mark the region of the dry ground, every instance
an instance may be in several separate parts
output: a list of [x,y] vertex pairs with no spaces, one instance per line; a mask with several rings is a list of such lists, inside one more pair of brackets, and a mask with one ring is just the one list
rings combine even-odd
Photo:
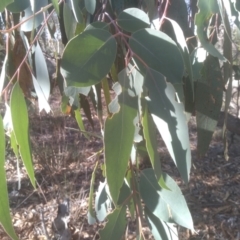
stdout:
[[[91,175],[97,159],[96,153],[102,149],[103,145],[101,139],[92,136],[89,141],[78,131],[73,130],[78,128],[74,120],[67,116],[63,116],[59,111],[60,102],[59,95],[56,91],[50,101],[53,108],[53,114],[48,116],[44,114],[39,115],[32,113],[30,117],[30,132],[36,177],[38,184],[37,190],[33,189],[21,164],[21,189],[18,191],[18,178],[16,164],[16,159],[9,146],[6,158],[6,167],[10,204],[14,227],[20,239],[46,239],[46,231],[51,238],[51,224],[57,213],[58,201],[68,196],[71,203],[71,211],[70,228],[73,234],[73,239],[98,239],[98,231],[104,224],[88,225],[86,216],[87,212],[88,198]],[[159,139],[159,149],[163,170],[175,178],[184,193],[194,220],[195,232],[193,233],[185,229],[179,228],[180,239],[185,240],[215,239],[222,240],[235,240],[240,239],[240,135],[234,135],[234,141],[229,150],[229,161],[225,160],[223,156],[223,144],[216,133],[206,156],[200,159],[196,155],[196,126],[195,121],[193,117],[189,124],[193,165],[190,182],[187,186],[183,184],[175,167],[168,154],[163,142]],[[94,116],[95,130],[91,128],[86,119],[84,120],[87,130],[96,133],[101,133],[97,118]],[[96,177],[96,187],[103,178],[99,167]],[[9,239],[0,227],[0,239],[5,240]],[[129,231],[127,239],[135,239],[134,231]],[[146,226],[146,239],[152,239]],[[134,229],[134,222],[129,222],[130,230]],[[100,155],[101,162],[104,156]],[[240,129],[235,128],[236,132]]]

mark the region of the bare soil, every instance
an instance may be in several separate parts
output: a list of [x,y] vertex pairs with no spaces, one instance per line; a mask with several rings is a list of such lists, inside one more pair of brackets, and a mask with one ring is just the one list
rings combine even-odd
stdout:
[[[99,239],[98,230],[103,227],[104,223],[89,225],[87,221],[87,215],[88,199],[91,175],[97,160],[103,162],[102,152],[98,157],[96,153],[102,150],[103,146],[102,140],[92,135],[88,141],[79,130],[74,118],[60,114],[60,98],[56,89],[50,100],[53,111],[51,115],[37,114],[34,110],[30,115],[30,133],[35,170],[38,186],[35,191],[31,185],[22,163],[20,165],[21,190],[18,190],[17,160],[9,146],[6,157],[6,170],[11,211],[14,227],[20,239],[47,239],[46,235],[52,236],[52,221],[56,217],[58,204],[66,197],[70,199],[71,209],[69,228],[72,234],[72,239]],[[228,139],[233,141],[229,149],[229,161],[225,160],[223,155],[224,147],[218,130],[215,135],[206,156],[201,159],[197,157],[196,147],[197,143],[195,118],[191,118],[189,125],[189,132],[191,144],[193,166],[191,173],[191,180],[187,186],[180,179],[179,174],[166,149],[163,142],[159,138],[159,149],[163,170],[175,179],[181,188],[186,199],[194,221],[195,233],[179,227],[180,239],[185,240],[215,239],[222,240],[235,240],[240,239],[240,135],[231,133],[238,133],[240,125],[233,125]],[[87,131],[100,134],[100,126],[96,114],[93,118],[95,125],[94,130],[84,116],[84,123]],[[135,223],[129,221],[129,229],[126,239],[136,239],[134,228]],[[100,167],[97,170],[95,187],[97,188],[99,182],[104,180]],[[0,227],[0,239],[6,240],[9,238]],[[146,225],[145,230],[145,239],[153,239]],[[145,161],[145,167],[149,167],[149,163]],[[234,123],[240,119],[233,119]],[[219,124],[221,125],[221,118]]]

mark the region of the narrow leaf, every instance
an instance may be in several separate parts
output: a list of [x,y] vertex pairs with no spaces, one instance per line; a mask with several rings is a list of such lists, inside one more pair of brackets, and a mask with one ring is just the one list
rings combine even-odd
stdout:
[[127,207],[123,206],[120,208],[115,209],[112,213],[107,216],[108,221],[104,228],[105,229],[103,229],[99,231],[100,239],[104,240],[109,239],[114,239],[118,240],[122,239],[123,234],[126,227],[127,222],[125,214],[126,214],[126,208]]
[[93,209],[93,198],[94,190],[95,176],[98,165],[98,162],[97,162],[94,168],[92,175],[90,187],[89,197],[88,208],[89,206],[88,211],[88,223],[91,224],[91,225],[96,223],[95,215]]
[[33,166],[30,146],[29,137],[29,122],[27,108],[25,100],[21,89],[18,82],[14,85],[11,95],[10,102],[11,113],[13,128],[16,139],[19,146],[19,151],[31,182],[34,188],[36,187],[35,182],[34,170]]
[[146,75],[145,79],[145,83],[147,88],[149,92],[149,97],[146,98],[150,112],[159,132],[161,135],[167,147],[169,152],[175,163],[184,181],[188,182],[189,178],[191,163],[191,156],[187,123],[183,104],[175,102],[175,92],[172,84],[166,82],[164,78],[160,73],[153,70],[149,69]]
[[57,14],[59,15],[59,9],[58,0],[51,0],[52,3]]
[[68,43],[64,51],[62,60],[61,65],[61,72],[66,80],[68,85],[82,87],[94,85],[101,81],[107,74],[110,70],[116,56],[116,52],[117,48],[115,39],[109,32],[101,29],[91,29],[86,31],[85,31],[74,38]]
[[1,191],[0,200],[0,223],[8,235],[13,239],[18,239],[17,235],[16,235],[12,224],[12,220],[10,215],[10,211],[8,198],[8,194],[6,176],[4,167],[5,161],[5,134],[3,126],[3,121],[1,115],[0,116],[0,193]]
[[74,111],[75,113],[75,118],[77,122],[79,128],[85,137],[89,140],[90,140],[90,138],[86,132],[82,119],[81,111],[79,108]]
[[197,122],[198,142],[198,151],[199,155],[204,155],[208,149],[213,133],[217,125],[218,120],[221,109],[223,93],[223,82],[221,70],[218,59],[213,57],[209,55],[206,60],[205,60],[201,79],[197,82],[196,93],[196,118]]

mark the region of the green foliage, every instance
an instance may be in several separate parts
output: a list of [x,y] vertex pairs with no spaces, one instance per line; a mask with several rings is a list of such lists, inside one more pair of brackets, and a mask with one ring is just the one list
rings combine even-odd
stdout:
[[[158,150],[157,131],[161,136],[185,184],[189,181],[191,165],[191,157],[186,113],[190,115],[196,112],[199,155],[204,155],[208,149],[213,132],[216,126],[222,103],[224,84],[230,79],[227,97],[227,107],[230,100],[232,60],[230,34],[230,25],[226,13],[230,14],[230,1],[198,0],[198,12],[195,17],[199,47],[193,46],[193,52],[189,52],[186,36],[186,29],[181,29],[178,22],[165,16],[159,16],[156,1],[118,0],[107,1],[103,4],[95,0],[86,0],[58,1],[52,0],[53,5],[60,18],[61,30],[68,40],[61,57],[60,72],[65,81],[62,99],[62,109],[65,113],[74,115],[80,129],[88,139],[90,134],[85,130],[80,111],[81,107],[93,127],[90,105],[86,97],[90,97],[103,129],[104,155],[103,176],[107,179],[102,183],[100,182],[93,205],[95,175],[97,168],[97,163],[92,176],[89,200],[88,220],[90,224],[107,219],[106,225],[99,233],[101,239],[121,239],[127,226],[126,212],[128,208],[132,219],[137,219],[137,239],[144,239],[142,228],[143,219],[146,219],[155,239],[178,239],[177,232],[174,223],[190,229],[194,229],[192,218],[181,190],[171,177],[162,171],[160,157]],[[12,129],[5,129],[10,136],[12,147],[16,156],[21,156],[33,186],[35,187],[35,182],[28,131],[28,114],[25,98],[29,97],[26,92],[27,81],[18,72],[27,66],[30,71],[31,82],[37,96],[40,112],[44,109],[47,113],[51,111],[47,101],[50,95],[50,81],[44,55],[38,42],[29,38],[28,32],[34,35],[42,23],[46,25],[42,12],[49,8],[47,0],[37,1],[1,1],[0,6],[1,12],[5,7],[12,12],[24,12],[24,17],[20,18],[20,30],[9,30],[12,39],[19,35],[24,44],[26,54],[15,67],[17,70],[14,76],[8,68],[10,52],[7,52],[1,73],[0,84],[1,92],[10,76],[10,83],[4,91],[8,90],[11,83],[17,80],[11,91],[10,105]],[[1,187],[3,193],[0,197],[0,221],[8,234],[15,238],[10,221],[5,175],[2,161],[1,166]],[[211,19],[218,14],[226,30],[223,53],[219,52],[211,42]],[[149,158],[152,168],[142,170],[139,163],[144,151],[144,158]],[[4,133],[1,117],[0,120],[0,154],[4,153]],[[172,28],[171,32],[167,27],[164,32],[159,30],[164,19]],[[109,83],[113,79],[112,88],[115,92],[115,98],[111,99]],[[225,61],[223,77],[220,68],[219,60]],[[101,89],[106,101],[106,111],[103,110]],[[102,113],[107,112],[105,123],[102,124]],[[57,4],[63,4],[62,13]],[[42,9],[38,15],[34,14]],[[24,60],[28,62],[25,67]],[[3,213],[7,216],[4,220]],[[10,51],[14,47],[10,45]]]

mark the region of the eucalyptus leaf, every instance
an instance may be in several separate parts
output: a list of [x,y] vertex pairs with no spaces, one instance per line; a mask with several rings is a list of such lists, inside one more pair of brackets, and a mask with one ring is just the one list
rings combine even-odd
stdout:
[[85,31],[74,38],[68,43],[63,53],[61,65],[61,72],[64,78],[66,79],[68,86],[84,87],[94,85],[101,81],[107,74],[110,70],[116,56],[116,52],[117,48],[115,39],[109,32],[101,29],[91,29],[86,31]]
[[5,7],[10,4],[14,2],[14,0],[1,0],[0,3],[0,12],[3,12]]
[[[43,0],[39,1],[34,1],[34,10],[33,7],[31,5],[27,8],[24,11],[24,16],[21,21],[25,23],[23,23],[21,25],[21,31],[28,32],[33,31],[31,30],[35,29],[40,26],[44,19],[43,14],[44,13],[41,13],[32,18],[31,18],[30,17],[35,13],[41,10],[41,8],[45,7],[48,3],[48,1],[46,0]],[[30,18],[27,22],[24,22],[28,18]]]
[[13,0],[15,1],[7,6],[7,10],[14,13],[19,13],[23,11],[30,6],[30,0]]
[[125,214],[126,214],[126,207],[124,206],[120,207],[122,208],[117,208],[111,213],[107,216],[108,221],[103,229],[99,231],[100,238],[101,240],[112,239],[121,239],[124,233],[124,231],[126,227],[127,222]]
[[5,161],[5,134],[3,126],[3,121],[1,115],[0,116],[0,193],[1,191],[0,200],[0,223],[6,232],[11,238],[12,239],[17,240],[18,238],[15,232],[12,224],[12,220],[10,214],[10,210],[8,198],[8,193],[6,177],[5,168],[4,169]]
[[159,186],[153,170],[154,169],[145,169],[141,172],[139,184],[140,193],[147,207],[150,211],[152,213],[157,217],[167,222],[174,222],[182,226],[193,230],[193,223],[191,215],[188,208],[184,197],[180,189],[173,179],[169,176],[163,172],[163,178],[170,190],[167,190]]
[[146,13],[141,10],[137,8],[130,8],[126,9],[118,15],[117,22],[120,27],[126,31],[130,32],[134,32],[141,29],[145,28],[150,27],[150,23],[149,18]]
[[156,30],[150,29],[141,29],[140,31],[134,32],[130,38],[129,43],[131,49],[136,56],[134,59],[143,74],[144,72],[145,74],[146,68],[151,68],[157,71],[162,73],[167,79],[169,81],[173,84],[182,82],[182,78],[184,71],[184,63],[180,52],[175,42],[168,36],[164,33]]

